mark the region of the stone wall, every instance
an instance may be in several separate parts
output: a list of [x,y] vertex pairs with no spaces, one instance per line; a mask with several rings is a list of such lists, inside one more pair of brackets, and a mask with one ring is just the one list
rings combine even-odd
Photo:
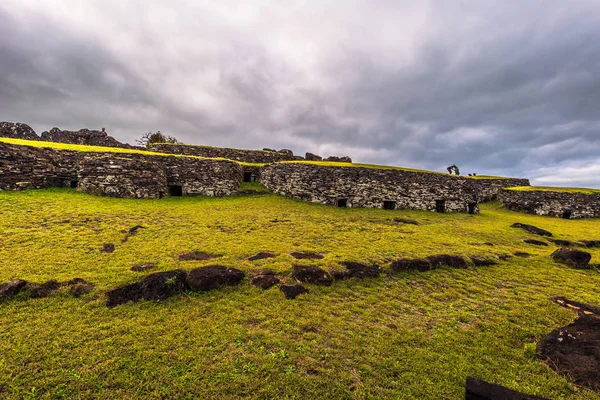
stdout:
[[528,179],[514,178],[507,178],[485,179],[481,178],[477,179],[472,178],[473,184],[476,188],[478,192],[478,198],[479,202],[484,202],[496,200],[501,190],[508,187],[525,186],[531,185]]
[[25,124],[21,123],[4,122],[0,122],[0,137],[14,138],[18,139],[35,140],[39,140],[39,137],[31,127]]
[[149,151],[173,154],[178,154],[191,155],[212,158],[225,158],[233,160],[254,163],[272,163],[280,161],[287,161],[297,159],[290,150],[280,151],[248,150],[191,145],[155,144],[148,147]]
[[261,172],[261,183],[276,193],[286,196],[323,204],[353,207],[370,207],[396,209],[418,209],[435,211],[441,209],[451,212],[478,212],[476,190],[471,179],[455,177],[444,174],[425,173],[401,170],[390,170],[355,167],[339,167],[297,163],[284,163],[265,166]]
[[55,187],[76,187],[81,191],[99,195],[140,198],[157,198],[178,192],[176,195],[192,196],[224,196],[237,193],[242,179],[243,169],[238,163],[224,160],[207,160],[188,157],[160,156],[120,153],[104,153],[80,152],[12,145],[0,142],[0,190],[16,190]]
[[600,217],[600,193],[596,194],[571,193],[567,192],[530,191],[502,190],[499,195],[499,199],[503,206],[510,210],[539,215],[555,216],[566,218],[581,218]]
[[122,143],[107,134],[104,130],[104,128],[100,131],[96,130],[82,129],[78,131],[73,131],[61,130],[55,127],[48,131],[42,132],[41,137],[42,141],[47,141],[63,143],[110,147],[129,148],[134,148],[134,146]]

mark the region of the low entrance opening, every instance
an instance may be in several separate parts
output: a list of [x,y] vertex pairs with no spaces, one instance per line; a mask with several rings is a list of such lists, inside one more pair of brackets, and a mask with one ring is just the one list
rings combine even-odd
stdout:
[[168,188],[168,195],[171,196],[177,196],[179,197],[183,195],[182,187],[181,185],[169,185]]
[[244,172],[243,181],[246,182],[252,182],[252,173],[250,172]]
[[468,206],[468,213],[471,214],[475,214],[477,204],[475,203],[469,203]]
[[571,210],[568,209],[563,211],[562,216],[563,219],[570,219],[572,215],[572,210]]
[[347,207],[347,199],[338,199],[337,202],[337,207],[341,207],[343,208]]
[[78,180],[71,180],[70,183],[70,188],[74,189],[77,188],[78,184]]
[[445,208],[445,200],[436,200],[436,212],[443,213],[444,213],[446,209]]
[[384,201],[383,204],[383,209],[386,210],[395,210],[396,208],[396,202],[394,201]]

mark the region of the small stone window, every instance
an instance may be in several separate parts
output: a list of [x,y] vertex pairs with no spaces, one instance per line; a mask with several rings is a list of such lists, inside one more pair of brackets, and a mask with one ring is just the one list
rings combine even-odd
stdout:
[[567,209],[563,211],[562,216],[563,219],[571,219],[572,214],[572,210],[568,209]]
[[339,207],[343,208],[347,207],[347,204],[348,200],[346,199],[338,199],[337,202],[337,207]]
[[252,177],[252,173],[250,172],[244,172],[243,181],[246,182],[251,182],[253,181]]
[[394,201],[384,201],[383,204],[383,209],[386,210],[395,210],[396,208],[396,202]]
[[468,209],[468,213],[471,214],[475,214],[477,205],[477,203],[469,203],[467,207]]
[[77,188],[78,184],[78,180],[71,180],[70,183],[70,188],[75,189]]
[[440,213],[444,213],[446,211],[445,200],[435,200],[436,206],[436,212]]
[[168,188],[168,195],[171,196],[181,197],[183,194],[182,186],[180,185],[169,185]]

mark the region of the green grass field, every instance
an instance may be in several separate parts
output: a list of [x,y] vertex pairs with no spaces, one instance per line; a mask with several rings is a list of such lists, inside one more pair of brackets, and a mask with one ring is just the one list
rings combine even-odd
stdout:
[[[497,203],[483,204],[479,215],[369,209],[344,209],[301,202],[266,193],[222,198],[166,198],[158,200],[134,200],[97,197],[65,189],[47,190],[0,193],[0,283],[17,277],[37,282],[83,278],[97,285],[94,292],[78,299],[63,291],[44,299],[16,298],[0,305],[0,398],[13,399],[162,399],[169,398],[186,399],[358,399],[375,398],[464,399],[464,381],[470,375],[524,392],[554,399],[600,399],[600,395],[572,384],[536,358],[535,345],[540,338],[575,319],[575,313],[553,304],[548,298],[556,294],[600,307],[600,273],[596,270],[577,270],[551,262],[549,255],[556,246],[537,247],[521,241],[534,236],[509,226],[519,221],[552,231],[555,238],[574,240],[600,239],[600,220],[570,220],[521,214],[504,210]],[[246,279],[240,286],[204,293],[189,293],[161,302],[128,303],[109,310],[104,304],[106,290],[138,280],[150,273],[130,272],[131,265],[145,261],[158,263],[157,271],[192,268],[217,263],[241,269],[248,275],[268,267],[291,283],[292,251],[314,251],[326,255],[323,260],[301,262],[329,270],[340,269],[339,260],[376,263],[387,269],[392,259],[444,253],[493,257],[518,251],[532,253],[533,258],[512,258],[495,266],[383,275],[376,279],[342,281],[328,287],[309,285],[310,293],[288,301],[276,287],[266,291],[252,287]],[[177,262],[177,254],[197,249],[222,255],[220,260]],[[279,257],[250,263],[245,259],[258,251],[274,251]],[[123,243],[124,231],[138,224],[146,227]],[[417,219],[419,226],[393,223],[394,217]],[[117,245],[114,254],[102,253],[98,250],[107,242]],[[592,249],[592,263],[600,263],[600,249]]]

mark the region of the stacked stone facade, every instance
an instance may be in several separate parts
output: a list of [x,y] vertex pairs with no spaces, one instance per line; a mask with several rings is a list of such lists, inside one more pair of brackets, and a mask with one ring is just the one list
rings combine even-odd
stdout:
[[32,128],[26,124],[20,123],[4,122],[0,122],[0,137],[5,137],[10,138],[32,140],[39,140],[38,136]]
[[600,193],[589,194],[568,192],[536,191],[502,190],[499,195],[499,200],[505,208],[516,211],[539,215],[553,216],[565,218],[581,218],[600,217]]
[[472,178],[474,184],[477,189],[479,202],[485,202],[495,200],[497,199],[498,195],[502,189],[510,187],[523,186],[530,186],[530,183],[528,179],[516,178],[495,178],[491,179],[479,178],[478,179]]
[[104,130],[100,131],[96,130],[82,129],[78,131],[73,131],[61,130],[55,127],[48,131],[41,132],[41,140],[62,143],[87,145],[108,147],[129,148],[134,148],[134,146],[122,143],[107,134]]
[[163,153],[189,155],[211,158],[225,158],[238,161],[253,163],[273,163],[283,161],[295,160],[296,158],[290,150],[284,151],[249,150],[192,145],[168,144],[155,144],[148,147],[149,151],[159,152]]

